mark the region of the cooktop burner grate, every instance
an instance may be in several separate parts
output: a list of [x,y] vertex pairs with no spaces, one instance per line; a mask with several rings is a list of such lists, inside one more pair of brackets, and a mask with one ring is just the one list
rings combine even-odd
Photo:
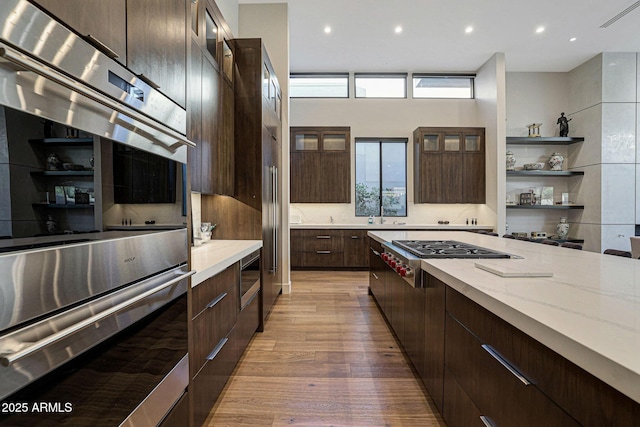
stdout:
[[419,258],[510,258],[509,254],[504,253],[458,241],[445,241],[439,240],[435,241],[421,240],[393,240],[392,244],[414,255]]

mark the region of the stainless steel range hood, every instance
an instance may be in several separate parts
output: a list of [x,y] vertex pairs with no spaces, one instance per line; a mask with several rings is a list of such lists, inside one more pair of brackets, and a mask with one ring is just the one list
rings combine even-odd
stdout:
[[186,164],[186,146],[195,145],[186,138],[186,111],[128,70],[26,0],[3,0],[0,10],[0,104],[148,151]]

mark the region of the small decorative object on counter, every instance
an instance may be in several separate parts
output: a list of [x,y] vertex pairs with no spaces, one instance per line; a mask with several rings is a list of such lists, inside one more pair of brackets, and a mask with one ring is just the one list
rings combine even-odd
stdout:
[[528,193],[520,193],[519,200],[519,204],[522,205],[530,205],[534,204],[533,199],[534,194],[530,192]]
[[62,168],[62,162],[58,155],[55,153],[50,153],[47,157],[46,161],[47,165],[47,170],[55,171],[63,169]]
[[512,151],[507,151],[506,156],[506,170],[509,171],[513,171],[515,168],[516,159]]
[[564,159],[563,155],[558,152],[554,152],[550,157],[548,161],[548,163],[553,171],[561,171],[563,165]]
[[567,223],[567,218],[565,217],[561,217],[559,222],[556,227],[556,232],[559,239],[566,239],[568,235],[569,231],[569,223]]
[[572,120],[573,119],[567,119],[564,112],[562,112],[560,117],[557,119],[557,123],[559,126],[559,136],[562,137],[567,137],[568,135],[569,130],[569,126],[568,122]]
[[371,216],[369,216],[368,220],[368,224],[373,224],[373,217]]

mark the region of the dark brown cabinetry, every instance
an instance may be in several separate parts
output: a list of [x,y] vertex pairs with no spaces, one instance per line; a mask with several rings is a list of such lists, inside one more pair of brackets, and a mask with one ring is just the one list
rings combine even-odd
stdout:
[[442,411],[443,409],[444,384],[445,334],[445,291],[446,287],[444,283],[434,277],[423,272],[422,281],[424,285],[424,339],[423,343],[424,347],[424,351],[422,376],[423,382],[438,408]]
[[367,235],[365,230],[305,229],[305,230],[290,230],[291,244],[291,268],[344,268],[361,269],[369,267],[369,247]]
[[[137,0],[127,2],[126,32],[127,42],[127,66],[144,80],[166,95],[185,109],[186,101],[187,23],[186,17],[187,5],[187,0]],[[149,29],[159,29],[154,31]]]
[[290,131],[291,150],[291,203],[350,203],[351,199],[350,179],[351,175],[350,144],[350,127],[292,127]]
[[192,316],[189,354],[190,358],[191,396],[193,403],[193,425],[198,426],[203,423],[225,384],[239,358],[238,349],[234,349],[234,344],[232,332],[237,322],[239,310],[239,263],[235,263],[220,273],[197,285],[191,292],[191,310]]
[[124,65],[127,65],[126,28],[126,0],[112,0],[108,1],[98,0],[33,0],[38,4],[77,32],[108,56],[112,57]]
[[414,132],[414,203],[471,203],[480,204],[485,203],[485,128],[435,128],[419,127]]
[[281,271],[278,261],[280,216],[279,199],[280,163],[281,121],[276,100],[281,94],[279,83],[269,57],[261,39],[234,39],[231,44],[236,70],[234,75],[235,95],[234,137],[235,141],[235,198],[257,212],[261,218],[263,247],[261,267],[262,271],[262,316],[266,319],[276,299],[281,292]]
[[191,43],[188,89],[189,96],[187,108],[189,120],[189,138],[196,143],[196,147],[189,150],[189,161],[191,184],[191,190],[205,194],[234,195],[234,136],[233,132],[234,116],[234,93],[232,85],[220,74],[219,67],[208,51],[201,49],[195,37]]

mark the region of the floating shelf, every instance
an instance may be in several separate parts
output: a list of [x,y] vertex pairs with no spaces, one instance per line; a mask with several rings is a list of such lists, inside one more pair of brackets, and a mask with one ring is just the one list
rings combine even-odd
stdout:
[[563,210],[576,209],[581,210],[579,209],[584,209],[584,205],[508,205],[507,203],[506,208],[509,209],[550,209]]
[[42,207],[56,209],[93,209],[95,205],[93,204],[64,204],[46,203],[42,202],[40,203],[33,203],[32,206],[37,207]]
[[93,143],[93,138],[45,138],[41,139],[30,139],[29,142],[35,144],[65,145],[88,145]]
[[507,171],[507,176],[534,176],[538,177],[543,176],[580,176],[584,175],[584,171],[567,171],[535,170],[517,170],[515,171]]
[[584,137],[506,137],[506,144],[521,145],[568,145],[584,141]]
[[74,171],[68,170],[60,171],[50,171],[31,171],[30,174],[34,176],[94,176],[94,170]]

